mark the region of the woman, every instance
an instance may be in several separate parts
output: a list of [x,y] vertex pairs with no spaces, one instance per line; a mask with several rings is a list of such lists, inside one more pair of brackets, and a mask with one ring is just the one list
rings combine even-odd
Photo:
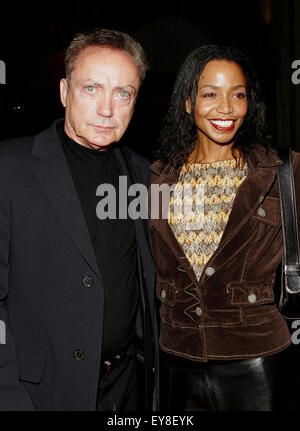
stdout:
[[[154,217],[152,193],[151,223],[154,251],[157,264],[157,295],[160,302],[161,329],[160,340],[164,363],[167,369],[162,371],[166,393],[162,397],[162,405],[172,410],[273,410],[279,408],[277,394],[283,391],[281,377],[285,350],[291,343],[290,333],[275,304],[274,289],[276,271],[282,261],[283,253],[279,198],[276,169],[282,162],[266,138],[265,109],[258,82],[252,67],[243,54],[231,47],[203,46],[191,53],[187,58],[178,75],[160,139],[159,160],[152,165],[152,191],[163,184],[173,187],[170,199],[161,198],[161,213],[167,206],[166,217]],[[295,176],[300,174],[300,156],[294,153]],[[300,203],[299,186],[296,192]]]

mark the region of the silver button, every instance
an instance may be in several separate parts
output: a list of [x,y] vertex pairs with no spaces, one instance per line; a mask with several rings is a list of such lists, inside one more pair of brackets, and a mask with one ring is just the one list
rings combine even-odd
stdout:
[[207,276],[211,276],[215,273],[215,269],[212,267],[208,267],[205,272]]
[[196,309],[196,313],[199,317],[200,315],[201,317],[202,311],[200,307],[197,307]]
[[252,293],[252,294],[249,295],[248,298],[249,303],[255,303],[257,299],[256,295]]
[[87,275],[83,278],[82,283],[84,287],[91,287],[93,284],[93,278],[90,276]]
[[164,290],[161,291],[161,296],[163,299],[166,298],[166,291]]
[[257,211],[258,216],[263,217],[267,216],[266,215],[266,214],[265,210],[261,207],[259,207]]

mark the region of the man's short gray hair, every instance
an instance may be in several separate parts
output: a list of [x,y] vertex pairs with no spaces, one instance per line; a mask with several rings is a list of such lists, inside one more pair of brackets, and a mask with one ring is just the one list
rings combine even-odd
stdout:
[[138,68],[141,82],[142,82],[148,69],[148,64],[146,55],[143,49],[139,43],[126,33],[110,29],[96,29],[89,32],[77,34],[73,39],[66,50],[65,61],[65,69],[68,86],[70,85],[71,75],[76,63],[78,57],[83,50],[91,46],[110,47],[108,48],[124,51],[128,53]]

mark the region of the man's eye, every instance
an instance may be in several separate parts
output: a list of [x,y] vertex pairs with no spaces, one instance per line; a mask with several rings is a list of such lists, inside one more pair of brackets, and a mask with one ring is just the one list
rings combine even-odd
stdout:
[[122,99],[126,99],[130,98],[130,95],[127,91],[123,90],[119,92],[119,97]]
[[95,93],[96,88],[93,86],[87,86],[86,89],[88,93],[93,94]]

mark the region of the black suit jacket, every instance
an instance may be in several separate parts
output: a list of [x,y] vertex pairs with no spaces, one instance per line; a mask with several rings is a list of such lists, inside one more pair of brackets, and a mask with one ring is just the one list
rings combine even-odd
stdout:
[[[0,318],[6,324],[6,344],[0,344],[0,410],[95,410],[101,353],[103,312],[103,284],[82,210],[58,136],[55,122],[51,127],[35,137],[22,138],[1,142],[0,149]],[[146,351],[145,364],[146,409],[150,409],[153,386],[157,381],[157,334],[154,304],[154,282],[155,272],[147,220],[138,219],[135,223],[139,260],[139,275],[142,305],[139,310],[139,334],[144,336],[141,357]],[[147,161],[127,148],[115,150],[123,174],[128,176],[129,181],[148,184],[149,176],[149,166]],[[92,277],[92,286],[86,287],[85,276]]]

